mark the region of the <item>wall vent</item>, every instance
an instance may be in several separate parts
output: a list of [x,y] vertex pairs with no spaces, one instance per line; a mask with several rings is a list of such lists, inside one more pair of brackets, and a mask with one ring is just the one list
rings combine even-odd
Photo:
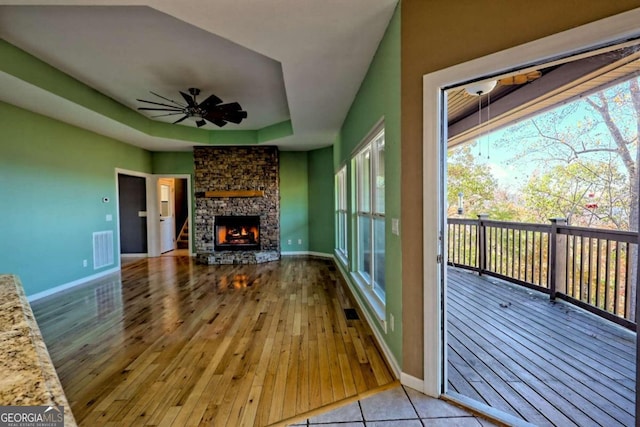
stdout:
[[93,262],[94,270],[114,264],[113,247],[113,231],[107,231],[93,232]]

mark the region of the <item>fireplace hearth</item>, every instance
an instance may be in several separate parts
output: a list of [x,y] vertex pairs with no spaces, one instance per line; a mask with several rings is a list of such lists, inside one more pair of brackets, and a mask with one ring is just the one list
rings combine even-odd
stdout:
[[260,216],[215,216],[214,225],[214,248],[217,251],[234,250],[260,250]]

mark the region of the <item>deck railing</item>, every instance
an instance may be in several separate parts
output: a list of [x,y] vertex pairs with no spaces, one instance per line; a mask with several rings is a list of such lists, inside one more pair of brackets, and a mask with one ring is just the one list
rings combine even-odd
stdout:
[[637,278],[637,268],[638,232],[633,232],[568,226],[564,219],[553,219],[550,224],[519,223],[489,220],[486,215],[479,215],[477,219],[448,218],[448,263],[454,266],[473,270],[547,293],[552,299],[561,298],[624,326],[635,330],[635,297]]

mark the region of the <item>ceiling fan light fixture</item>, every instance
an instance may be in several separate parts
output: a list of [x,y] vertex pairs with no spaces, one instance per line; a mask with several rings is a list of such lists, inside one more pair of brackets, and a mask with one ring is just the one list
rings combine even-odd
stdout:
[[478,96],[491,92],[496,86],[498,82],[497,80],[487,81],[477,82],[467,86],[465,86],[465,90],[469,95]]

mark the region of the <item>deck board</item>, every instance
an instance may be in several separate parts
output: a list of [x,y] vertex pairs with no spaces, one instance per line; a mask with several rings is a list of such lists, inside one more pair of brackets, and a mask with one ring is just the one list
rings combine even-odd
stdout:
[[635,396],[635,334],[564,302],[551,302],[547,295],[505,283],[495,278],[481,277],[464,270],[449,268],[447,286],[448,354],[449,389],[456,392],[540,426],[606,426],[634,426]]

